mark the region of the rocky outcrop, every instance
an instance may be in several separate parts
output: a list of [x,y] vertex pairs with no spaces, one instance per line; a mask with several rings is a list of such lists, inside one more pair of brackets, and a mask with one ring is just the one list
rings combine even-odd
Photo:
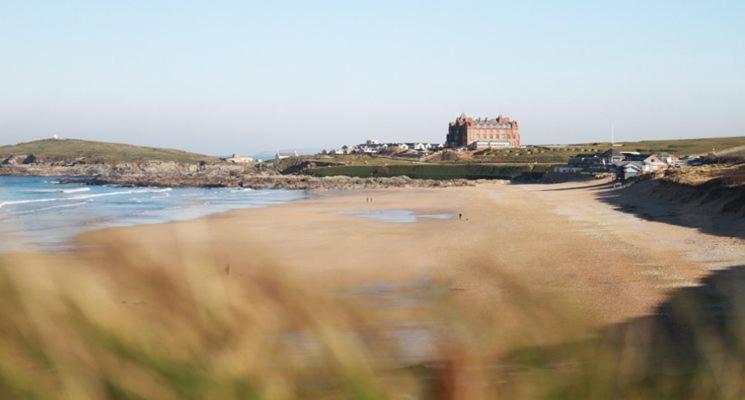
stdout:
[[173,180],[165,180],[131,176],[123,176],[112,179],[111,177],[99,177],[84,181],[90,184],[114,184],[144,186],[169,186],[238,187],[257,189],[324,190],[377,189],[395,187],[444,187],[473,185],[473,181],[463,180],[432,180],[412,179],[406,176],[383,178],[359,178],[343,176],[323,177],[316,177],[301,175],[278,175],[261,174],[259,175],[245,175],[231,179],[205,180],[195,177],[183,177]]
[[5,166],[9,166],[14,165],[23,164],[23,161],[28,157],[25,155],[10,155],[6,157],[4,157],[1,162],[0,160],[0,165]]
[[392,187],[439,187],[472,185],[472,181],[462,179],[456,180],[430,180],[412,179],[405,176],[381,178],[358,178],[342,176],[326,177],[315,177],[304,175],[292,175],[282,174],[273,169],[262,164],[245,165],[228,163],[214,164],[186,164],[171,162],[146,162],[142,163],[96,164],[78,164],[60,165],[44,164],[10,165],[0,166],[0,175],[24,175],[68,177],[64,181],[73,181],[91,184],[112,184],[138,186],[184,187],[241,187],[257,189],[279,188],[284,189],[325,190],[368,189]]

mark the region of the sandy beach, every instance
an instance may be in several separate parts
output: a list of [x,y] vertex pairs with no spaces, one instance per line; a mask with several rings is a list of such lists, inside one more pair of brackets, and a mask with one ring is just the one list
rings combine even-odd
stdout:
[[[67,365],[83,365],[78,380],[97,382],[102,363],[112,372],[128,368],[123,380],[157,369],[179,370],[187,359],[210,386],[218,374],[225,380],[248,376],[263,382],[277,382],[288,398],[319,398],[346,390],[323,376],[346,376],[351,369],[368,388],[379,387],[402,398],[538,398],[566,387],[579,392],[591,386],[590,398],[608,398],[606,385],[592,386],[615,378],[631,393],[649,393],[648,398],[665,397],[638,385],[646,375],[668,382],[687,382],[706,363],[705,379],[739,399],[742,365],[739,347],[745,242],[726,216],[710,214],[707,223],[694,229],[696,218],[686,218],[686,224],[660,222],[674,214],[686,216],[683,208],[626,191],[614,191],[606,181],[553,184],[514,184],[492,181],[464,187],[390,189],[315,193],[308,199],[260,208],[239,209],[195,220],[92,231],[76,238],[76,252],[4,255],[0,261],[7,265],[0,277],[6,308],[21,311],[5,313],[21,344],[38,331],[56,339],[37,345]],[[157,393],[160,384],[144,386],[143,393]],[[9,351],[25,347],[11,343]]]
[[[742,239],[714,236],[689,228],[641,219],[596,199],[608,189],[595,182],[542,185],[518,185],[502,183],[481,183],[476,186],[429,189],[393,189],[323,193],[312,199],[265,208],[237,210],[194,221],[103,230],[80,237],[80,244],[94,253],[97,244],[108,242],[145,247],[154,258],[173,257],[188,249],[203,248],[236,275],[260,258],[272,267],[294,272],[309,285],[332,293],[342,293],[408,281],[415,288],[435,282],[453,295],[490,302],[488,291],[481,292],[482,275],[496,273],[512,278],[529,290],[570,305],[596,327],[651,313],[671,289],[694,285],[713,269],[745,264],[745,243]],[[420,215],[451,214],[449,219],[424,218],[414,223],[392,223],[358,215],[383,210],[408,210]]]

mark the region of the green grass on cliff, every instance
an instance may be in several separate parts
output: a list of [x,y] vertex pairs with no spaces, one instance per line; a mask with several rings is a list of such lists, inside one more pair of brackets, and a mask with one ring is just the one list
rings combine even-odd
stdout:
[[[372,171],[379,167],[391,167],[393,170],[411,168],[422,163],[443,165],[482,164],[564,164],[572,157],[582,154],[602,153],[612,146],[610,142],[571,144],[561,147],[547,147],[538,145],[519,149],[497,149],[480,151],[472,153],[460,153],[452,151],[441,153],[422,159],[408,157],[359,155],[321,156],[302,156],[301,160],[330,164],[338,164],[351,168],[335,167],[329,171],[353,172],[355,176],[369,174],[365,171]],[[637,151],[643,153],[670,153],[678,156],[706,154],[725,150],[745,145],[745,136],[733,137],[623,142],[616,143],[615,148],[621,151]],[[731,153],[738,156],[742,153]]]
[[[514,163],[534,162],[541,163],[565,163],[572,157],[581,154],[589,154],[602,152],[611,147],[611,142],[600,142],[596,143],[573,144],[558,148],[553,148],[537,146],[527,148],[490,150],[473,154],[473,161],[480,162],[501,163],[499,162]],[[621,151],[633,151],[643,153],[669,153],[678,156],[706,154],[745,145],[745,136],[735,137],[705,138],[695,139],[657,140],[616,143],[615,148]]]
[[[535,178],[549,170],[555,165],[566,163],[571,157],[581,154],[601,153],[612,146],[608,141],[595,143],[572,144],[561,147],[553,147],[533,146],[525,148],[488,150],[471,153],[460,153],[452,151],[437,154],[420,160],[400,157],[360,155],[328,156],[304,156],[298,160],[314,162],[319,164],[305,172],[318,176],[330,176],[339,175],[361,177],[407,176],[417,179],[520,179]],[[745,136],[733,137],[626,142],[616,143],[616,148],[622,151],[636,151],[644,153],[671,153],[681,157],[687,155],[706,154],[745,145]],[[741,153],[735,152],[729,157],[739,157]]]
[[112,143],[70,139],[47,139],[11,145],[0,146],[0,157],[6,157],[12,155],[25,155],[32,154],[42,161],[70,161],[80,159],[87,163],[104,163],[150,161],[171,161],[192,163],[201,161],[214,162],[216,158],[204,155],[177,150]]
[[624,151],[637,151],[645,153],[654,153],[665,152],[674,154],[678,156],[714,153],[731,148],[745,145],[745,136],[740,136],[736,137],[725,137],[711,138],[689,139],[663,140],[655,140],[632,142],[623,142],[619,150]]
[[474,163],[470,164],[417,164],[380,166],[364,165],[353,165],[320,167],[309,170],[310,174],[318,176],[333,176],[340,175],[358,177],[381,177],[404,176],[416,179],[512,179],[518,178],[526,179],[539,177],[554,165],[548,164],[531,165],[527,164],[483,164]]

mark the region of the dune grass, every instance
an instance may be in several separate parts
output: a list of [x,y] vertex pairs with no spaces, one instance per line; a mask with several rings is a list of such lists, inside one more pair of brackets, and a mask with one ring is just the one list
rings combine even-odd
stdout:
[[[184,249],[179,254],[158,254],[112,242],[83,254],[6,256],[0,263],[0,399],[459,399],[528,398],[596,399],[601,398],[665,398],[742,399],[745,349],[744,270],[722,271],[698,287],[679,290],[652,315],[589,334],[588,322],[558,297],[549,297],[519,279],[496,272],[489,260],[471,259],[471,271],[479,276],[484,288],[478,297],[457,291],[428,289],[427,302],[390,309],[372,306],[365,298],[329,294],[261,256],[226,265],[215,265],[215,246],[206,241],[201,248]],[[423,326],[418,340],[427,350],[412,354],[411,343],[397,338]],[[449,283],[437,281],[430,286],[447,288]]]

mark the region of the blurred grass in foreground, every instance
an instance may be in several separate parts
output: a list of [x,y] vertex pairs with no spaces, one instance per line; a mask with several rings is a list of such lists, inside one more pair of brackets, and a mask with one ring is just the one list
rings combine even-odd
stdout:
[[[559,299],[550,298],[518,280],[495,271],[488,260],[473,260],[471,269],[482,285],[478,297],[454,290],[428,291],[424,301],[392,308],[373,306],[364,298],[326,294],[259,256],[235,265],[214,265],[209,243],[200,249],[184,249],[182,254],[162,255],[111,243],[85,255],[5,257],[0,264],[0,398],[57,399],[343,399],[638,398],[743,398],[745,339],[745,268],[738,267],[711,275],[700,287],[677,290],[655,315],[636,319],[589,335],[588,321]],[[421,345],[424,350],[411,354],[412,345]],[[400,339],[415,332],[415,342]],[[436,282],[437,287],[448,288],[448,282]]]

